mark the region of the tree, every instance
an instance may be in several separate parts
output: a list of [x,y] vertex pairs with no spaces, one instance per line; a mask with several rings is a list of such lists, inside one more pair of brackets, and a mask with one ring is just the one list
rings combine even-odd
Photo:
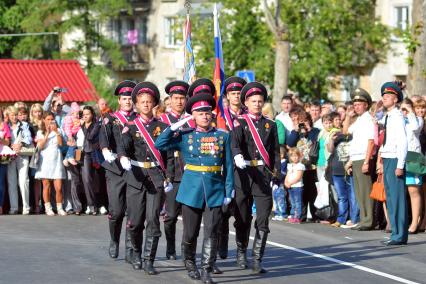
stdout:
[[[256,73],[256,79],[265,83],[274,89],[274,108],[279,110],[279,102],[284,92],[287,71],[289,90],[297,91],[304,98],[325,98],[334,81],[330,78],[342,75],[358,76],[366,73],[379,62],[385,59],[389,46],[389,31],[385,26],[379,23],[374,14],[375,2],[370,0],[284,0],[274,1],[272,6],[267,6],[262,12],[260,8],[264,0],[245,1],[234,1],[224,0],[220,18],[225,64],[225,72],[228,76],[236,69],[253,69]],[[193,30],[197,70],[204,70],[205,65],[213,67],[213,42],[213,31],[208,29],[194,29]],[[286,53],[288,49],[286,41],[290,42],[289,64],[286,63]],[[208,23],[204,19],[203,24],[212,26],[212,22]],[[212,73],[201,74],[211,76]]]
[[408,57],[409,70],[407,84],[409,93],[413,95],[422,95],[426,94],[426,23],[426,0],[413,0],[412,21],[411,31],[408,35],[408,40],[406,40],[408,51],[409,49],[409,59]]

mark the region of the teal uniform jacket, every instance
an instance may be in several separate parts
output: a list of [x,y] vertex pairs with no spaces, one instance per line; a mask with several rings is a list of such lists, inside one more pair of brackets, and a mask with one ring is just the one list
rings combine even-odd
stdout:
[[175,150],[180,151],[185,162],[185,164],[201,166],[222,166],[222,172],[201,172],[185,169],[182,178],[178,191],[176,199],[179,202],[191,207],[199,208],[203,208],[205,204],[210,208],[222,206],[225,197],[231,198],[234,184],[233,167],[230,136],[227,132],[213,128],[207,132],[199,132],[194,129],[185,129],[174,132],[168,127],[157,139],[154,146],[161,151]]

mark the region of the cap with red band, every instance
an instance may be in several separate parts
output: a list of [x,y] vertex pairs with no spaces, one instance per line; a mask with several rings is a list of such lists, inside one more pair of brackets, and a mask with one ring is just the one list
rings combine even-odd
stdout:
[[226,92],[239,91],[243,90],[242,89],[247,83],[243,78],[235,76],[233,76],[228,78],[227,78],[224,83],[224,85]]
[[116,96],[131,96],[133,89],[136,85],[136,83],[132,81],[128,80],[126,80],[121,82],[120,82],[115,89],[114,94]]
[[189,88],[189,84],[184,81],[179,80],[175,80],[167,84],[165,88],[165,92],[170,96],[174,95],[172,94],[177,94],[186,96]]
[[160,94],[158,89],[156,85],[150,82],[141,82],[135,86],[132,92],[132,99],[135,104],[136,104],[138,95],[143,94],[147,94],[153,97],[155,101],[156,106],[159,102],[160,98]]
[[258,82],[250,82],[245,85],[241,91],[240,98],[242,104],[244,104],[245,100],[254,95],[259,95],[263,96],[265,102],[267,99],[267,91],[264,85]]

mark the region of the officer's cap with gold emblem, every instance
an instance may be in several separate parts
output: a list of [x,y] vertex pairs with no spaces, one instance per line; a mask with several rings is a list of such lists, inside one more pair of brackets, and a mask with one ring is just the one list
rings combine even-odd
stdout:
[[137,96],[141,94],[146,94],[150,95],[154,98],[155,104],[156,106],[159,102],[160,98],[160,93],[156,85],[150,82],[142,82],[137,84],[134,88],[132,92],[132,99],[135,104],[137,100]]
[[172,94],[177,94],[187,96],[187,93],[189,88],[189,84],[184,81],[179,80],[175,80],[167,84],[165,88],[165,92],[170,96],[174,95]]
[[395,81],[391,82],[387,82],[382,85],[381,89],[381,93],[382,97],[384,94],[391,94],[395,95],[398,99],[398,103],[402,101],[403,99],[403,94],[402,90],[404,89],[405,85],[400,81]]
[[258,82],[254,81],[256,82],[252,82],[248,83],[242,88],[240,98],[242,104],[244,104],[246,99],[254,95],[261,95],[263,96],[265,101],[266,101],[268,97],[266,87],[262,84]]
[[243,79],[243,78],[235,76],[234,76],[227,78],[224,83],[225,91],[227,93],[233,91],[241,91],[244,86],[245,85],[247,84],[246,80]]
[[120,82],[115,89],[114,94],[116,96],[131,96],[134,88],[137,84],[136,82],[129,80],[125,80],[121,82]]
[[189,88],[188,92],[188,96],[191,97],[203,94],[209,94],[210,96],[214,96],[215,92],[215,87],[213,83],[210,79],[204,78],[200,78],[193,82]]
[[191,97],[188,101],[185,107],[186,112],[192,114],[193,111],[210,111],[216,108],[216,102],[212,95],[205,93],[204,94],[196,95]]
[[352,102],[366,102],[370,108],[372,101],[371,97],[367,91],[361,88],[357,88],[352,92],[351,97]]

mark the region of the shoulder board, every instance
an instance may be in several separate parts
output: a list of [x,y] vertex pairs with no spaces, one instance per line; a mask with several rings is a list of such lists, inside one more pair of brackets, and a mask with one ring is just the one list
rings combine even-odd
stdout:
[[225,133],[229,133],[230,132],[224,129],[216,129],[216,131]]

